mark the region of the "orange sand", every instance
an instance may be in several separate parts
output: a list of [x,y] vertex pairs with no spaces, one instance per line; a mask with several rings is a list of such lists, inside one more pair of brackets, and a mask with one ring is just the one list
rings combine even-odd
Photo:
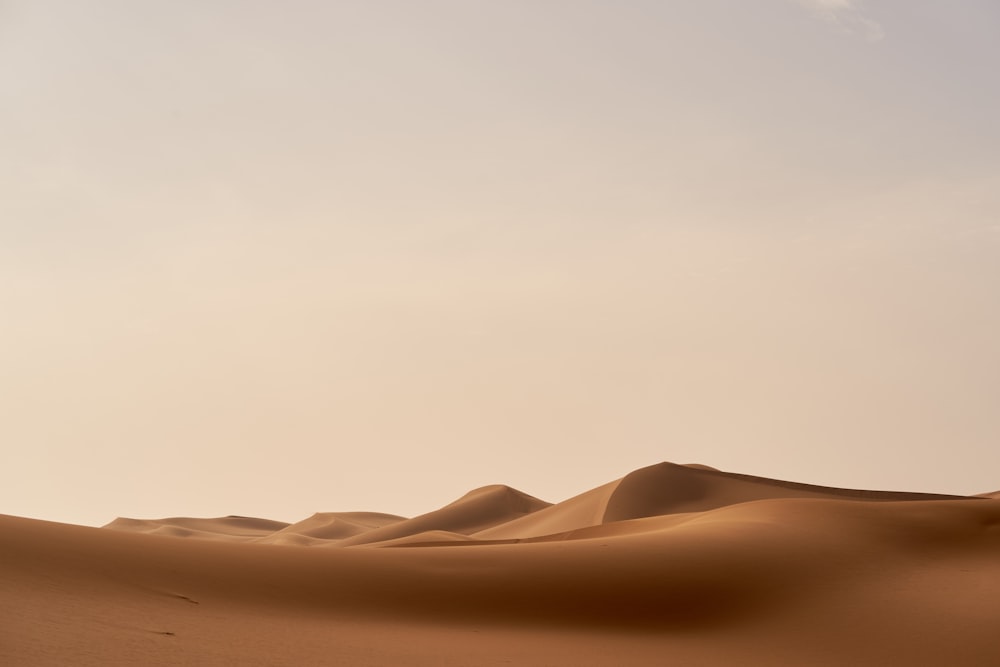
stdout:
[[101,530],[0,515],[0,665],[831,665],[1000,665],[1000,499],[831,489],[665,463],[642,469],[554,506],[503,485],[481,488],[438,510],[411,519],[378,513],[320,513],[293,524],[251,518],[116,520]]

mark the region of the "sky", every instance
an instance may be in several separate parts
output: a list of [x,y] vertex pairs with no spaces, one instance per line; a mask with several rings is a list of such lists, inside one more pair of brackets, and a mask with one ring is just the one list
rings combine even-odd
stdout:
[[1000,489],[1000,95],[1000,6],[992,0],[560,0],[166,1],[0,0],[0,513],[91,525],[127,517],[250,515],[293,521],[317,511],[371,510],[413,515],[439,507],[475,487],[500,482],[554,502],[663,460],[824,485],[966,494]]

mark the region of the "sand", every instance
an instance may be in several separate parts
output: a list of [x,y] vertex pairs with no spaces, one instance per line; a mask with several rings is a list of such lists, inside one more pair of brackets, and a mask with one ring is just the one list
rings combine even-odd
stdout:
[[819,665],[1000,665],[1000,498],[832,489],[666,463],[648,467],[554,505],[502,485],[479,488],[441,509],[413,518],[366,512],[321,512],[294,524],[245,517],[118,519],[98,529],[0,515],[0,665]]

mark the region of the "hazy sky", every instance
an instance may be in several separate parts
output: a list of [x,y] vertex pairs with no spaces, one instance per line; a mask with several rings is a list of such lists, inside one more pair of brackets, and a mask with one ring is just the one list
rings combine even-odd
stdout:
[[116,517],[242,514],[295,521],[315,511],[368,509],[416,515],[478,486],[502,481],[554,502],[658,461],[699,462],[739,472],[841,486],[971,493],[1000,489],[1000,4],[993,0],[500,0],[308,2],[0,0],[0,512],[96,525]]

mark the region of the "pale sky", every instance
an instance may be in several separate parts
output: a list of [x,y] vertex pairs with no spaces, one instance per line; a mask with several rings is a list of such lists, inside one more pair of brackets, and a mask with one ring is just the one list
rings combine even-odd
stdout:
[[738,472],[848,487],[975,493],[1000,489],[1000,4],[992,0],[500,0],[308,2],[0,0],[0,513],[95,525],[117,517],[252,515],[292,521],[316,512],[366,509],[412,515],[443,505],[476,486],[503,482],[554,502],[658,461],[699,462]]

